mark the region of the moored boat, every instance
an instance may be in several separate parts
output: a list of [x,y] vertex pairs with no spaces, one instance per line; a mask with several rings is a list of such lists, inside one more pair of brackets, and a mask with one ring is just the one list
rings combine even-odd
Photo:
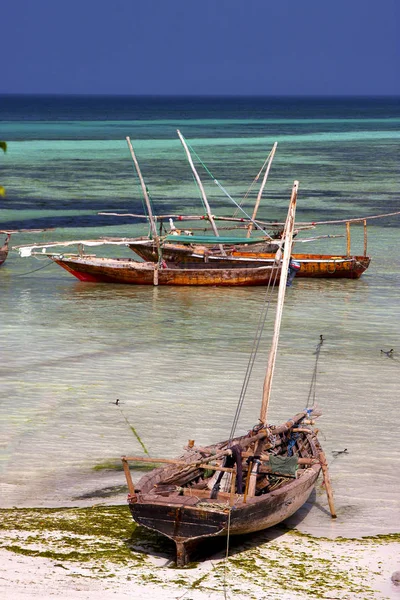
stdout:
[[65,269],[81,281],[145,285],[173,285],[212,286],[253,286],[279,283],[280,269],[280,264],[273,264],[249,268],[208,268],[204,267],[193,268],[169,267],[165,265],[147,262],[139,262],[132,259],[116,258],[109,258],[90,256],[46,254],[47,256],[57,264]]

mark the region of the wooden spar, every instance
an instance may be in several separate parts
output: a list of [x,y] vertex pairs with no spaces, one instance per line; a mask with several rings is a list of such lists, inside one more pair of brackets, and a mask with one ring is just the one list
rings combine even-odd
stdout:
[[[124,465],[126,463],[129,461],[137,462],[160,463],[164,463],[173,465],[177,465],[187,467],[194,466],[190,463],[185,463],[187,462],[171,459],[163,459],[140,457],[127,457],[125,456],[121,459]],[[224,467],[217,465],[204,464],[200,461],[194,465],[199,468],[225,472],[230,473],[236,472],[234,468],[230,468]],[[211,458],[215,459],[215,456]]]
[[[201,180],[193,163],[193,161],[185,140],[180,131],[177,130],[178,135],[182,144],[184,148],[190,165],[200,189],[209,220],[212,228],[214,232],[215,236],[219,237],[218,229],[217,228],[205,193]],[[223,255],[227,255],[222,245],[220,245],[220,250]]]
[[331,487],[330,481],[327,461],[324,452],[321,451],[319,454],[319,459],[323,475],[324,483],[327,496],[328,500],[329,508],[331,513],[332,519],[337,517],[334,505],[332,488]]
[[[400,210],[396,212],[357,218],[339,220],[325,221],[299,222],[295,224],[296,229],[314,229],[319,225],[348,223],[346,222],[355,223],[362,222],[369,220],[393,216],[400,214]],[[171,214],[166,215],[158,215],[154,217],[159,221],[162,220],[167,220],[170,218],[177,219],[181,221],[200,220],[208,220],[208,215],[193,215]],[[148,219],[147,215],[128,213],[98,212],[98,215],[116,216]],[[244,217],[224,217],[213,215],[214,222],[219,220],[223,221],[244,222],[248,220]],[[275,221],[273,222],[267,222],[259,220],[256,220],[256,224],[272,228],[282,228],[284,223]],[[36,230],[1,230],[1,233],[16,233],[24,231],[30,231],[34,232]],[[46,230],[37,230],[40,231],[48,231]],[[335,236],[327,236],[331,237]]]
[[129,493],[132,497],[135,493],[134,485],[133,483],[128,463],[125,457],[122,457],[122,462],[125,475],[128,487]]
[[298,188],[299,182],[295,181],[293,186],[285,228],[284,249],[281,271],[277,304],[273,338],[268,361],[267,370],[264,382],[262,403],[260,413],[260,420],[264,425],[266,422],[268,407],[271,391],[273,374],[275,365],[282,314],[285,295],[288,271],[292,246],[292,239],[295,220],[296,204]]
[[[165,215],[156,215],[154,218],[158,221],[168,220],[171,218],[180,221],[185,221],[208,220],[208,215],[193,215],[171,214]],[[131,213],[98,212],[97,215],[126,217],[128,216],[134,218],[148,219],[147,215]],[[237,218],[235,217],[225,217],[212,215],[213,221],[224,221],[246,223],[248,219],[244,217]],[[276,222],[265,222],[257,219],[256,224],[264,226],[273,229],[282,229],[284,223]],[[306,225],[296,224],[296,229],[306,230],[311,229],[315,229],[315,224],[304,224]],[[335,237],[333,236],[325,236],[328,237]]]
[[368,256],[367,255],[367,222],[365,218],[363,222],[364,230],[364,257]]
[[147,209],[148,213],[148,217],[150,222],[150,226],[152,234],[157,246],[159,246],[159,239],[155,222],[151,207],[150,201],[148,195],[146,186],[143,178],[141,172],[138,162],[133,149],[130,138],[127,136],[126,138],[136,170],[139,178]]
[[270,156],[266,170],[264,176],[256,201],[252,216],[252,220],[248,227],[247,238],[249,238],[251,234],[253,227],[253,222],[255,221],[260,203],[262,194],[266,183],[272,162],[277,146],[277,142],[275,142],[271,151]]
[[346,228],[347,246],[347,256],[350,256],[351,246],[350,226],[350,222],[348,220],[346,223]]

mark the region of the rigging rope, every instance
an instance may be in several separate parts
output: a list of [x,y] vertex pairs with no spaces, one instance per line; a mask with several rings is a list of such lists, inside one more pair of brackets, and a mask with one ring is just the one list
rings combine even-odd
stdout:
[[274,267],[274,272],[268,283],[263,305],[260,315],[255,334],[243,383],[231,429],[230,436],[230,441],[233,439],[240,415],[254,365],[260,343],[272,297],[272,292],[277,281],[277,277],[279,272],[279,266]]
[[227,564],[229,553],[230,531],[231,517],[231,513],[232,509],[230,506],[229,510],[228,519],[227,536],[226,553],[224,563],[223,587],[224,593],[224,599],[227,599],[227,589],[226,572]]
[[310,399],[312,398],[312,406],[316,405],[315,404],[316,388],[317,372],[318,362],[321,350],[324,340],[323,335],[320,335],[320,340],[316,348],[315,354],[316,356],[314,368],[312,375],[310,387],[307,401],[306,408],[308,408],[310,403]]
[[[272,153],[272,149],[267,158],[264,162],[260,170],[256,176],[251,183],[248,189],[242,199],[240,203],[240,207],[244,203],[255,184],[258,180],[267,164],[270,159]],[[237,208],[233,214],[233,217],[236,217],[239,209]]]
[[186,143],[190,149],[199,161],[208,174],[214,182],[221,190],[235,205],[246,217],[256,228],[263,232],[264,235],[270,239],[272,239],[262,228],[259,224],[250,217],[246,212],[232,197],[213,175],[211,172],[195,151],[187,141],[185,138]]

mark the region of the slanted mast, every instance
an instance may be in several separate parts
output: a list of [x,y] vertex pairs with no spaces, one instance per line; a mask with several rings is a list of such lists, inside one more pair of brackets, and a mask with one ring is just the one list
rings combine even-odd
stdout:
[[[299,182],[295,181],[293,186],[288,213],[285,225],[283,239],[283,247],[284,249],[281,270],[273,337],[269,355],[266,374],[263,389],[263,394],[260,415],[260,420],[262,424],[266,424],[268,406],[271,393],[273,375],[275,366],[282,315],[285,296],[288,272],[292,248],[297,196]],[[276,261],[279,261],[283,250],[279,249],[276,255]]]

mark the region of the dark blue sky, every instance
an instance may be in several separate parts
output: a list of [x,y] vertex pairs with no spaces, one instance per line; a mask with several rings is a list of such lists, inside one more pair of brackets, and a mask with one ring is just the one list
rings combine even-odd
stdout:
[[0,13],[2,49],[0,76],[0,93],[137,94],[273,95],[400,95],[400,90],[400,0],[276,0],[201,0],[70,0],[66,2],[55,0],[8,0],[3,3]]

